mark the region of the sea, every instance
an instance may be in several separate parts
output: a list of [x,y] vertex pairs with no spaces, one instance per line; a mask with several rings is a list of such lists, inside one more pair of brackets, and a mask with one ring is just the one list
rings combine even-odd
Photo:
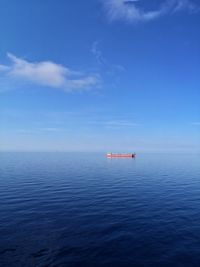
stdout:
[[200,267],[200,153],[138,153],[136,158],[116,159],[107,159],[104,153],[26,152],[1,152],[0,157],[0,267],[7,267],[103,267]]

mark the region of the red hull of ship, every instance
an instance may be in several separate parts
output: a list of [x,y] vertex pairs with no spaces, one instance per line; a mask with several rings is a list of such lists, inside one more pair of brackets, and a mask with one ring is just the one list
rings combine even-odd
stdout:
[[134,158],[135,156],[136,155],[131,153],[129,154],[116,154],[108,153],[107,156],[107,158]]

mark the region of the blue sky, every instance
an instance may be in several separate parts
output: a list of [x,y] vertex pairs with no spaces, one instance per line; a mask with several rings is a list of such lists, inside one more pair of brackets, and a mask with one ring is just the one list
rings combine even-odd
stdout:
[[49,0],[45,1],[3,0],[0,4],[0,144],[1,150],[38,151],[136,151],[200,151],[200,51],[200,4],[194,0],[140,0],[136,1],[113,0],[61,1]]

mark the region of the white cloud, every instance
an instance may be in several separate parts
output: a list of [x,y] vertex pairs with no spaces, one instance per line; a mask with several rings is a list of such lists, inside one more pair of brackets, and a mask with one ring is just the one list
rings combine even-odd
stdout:
[[105,7],[108,14],[108,16],[111,21],[118,20],[124,20],[131,23],[134,22],[143,22],[152,20],[156,19],[161,16],[168,14],[170,14],[186,9],[190,11],[195,11],[196,7],[195,3],[193,1],[195,0],[168,0],[162,1],[162,4],[155,10],[150,10],[146,11],[141,7],[140,3],[142,3],[142,0],[101,0],[103,3]]
[[25,82],[29,82],[43,86],[58,88],[67,91],[75,90],[80,89],[87,89],[95,86],[99,83],[99,79],[98,75],[94,74],[88,75],[80,72],[76,72],[71,70],[63,65],[57,64],[51,61],[31,62],[24,59],[19,58],[12,54],[8,53],[8,57],[12,63],[9,65],[0,65],[0,76],[5,76],[3,77],[11,80],[16,79]]

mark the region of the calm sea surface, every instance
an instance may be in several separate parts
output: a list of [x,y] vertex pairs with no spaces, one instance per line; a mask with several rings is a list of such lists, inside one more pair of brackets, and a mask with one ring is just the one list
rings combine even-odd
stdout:
[[142,267],[173,266],[200,267],[200,154],[139,154],[136,159],[106,159],[104,154],[96,153],[87,154],[83,153],[0,153],[0,266],[4,267],[23,266],[21,267],[68,266],[92,267],[101,266],[111,267],[126,266]]

